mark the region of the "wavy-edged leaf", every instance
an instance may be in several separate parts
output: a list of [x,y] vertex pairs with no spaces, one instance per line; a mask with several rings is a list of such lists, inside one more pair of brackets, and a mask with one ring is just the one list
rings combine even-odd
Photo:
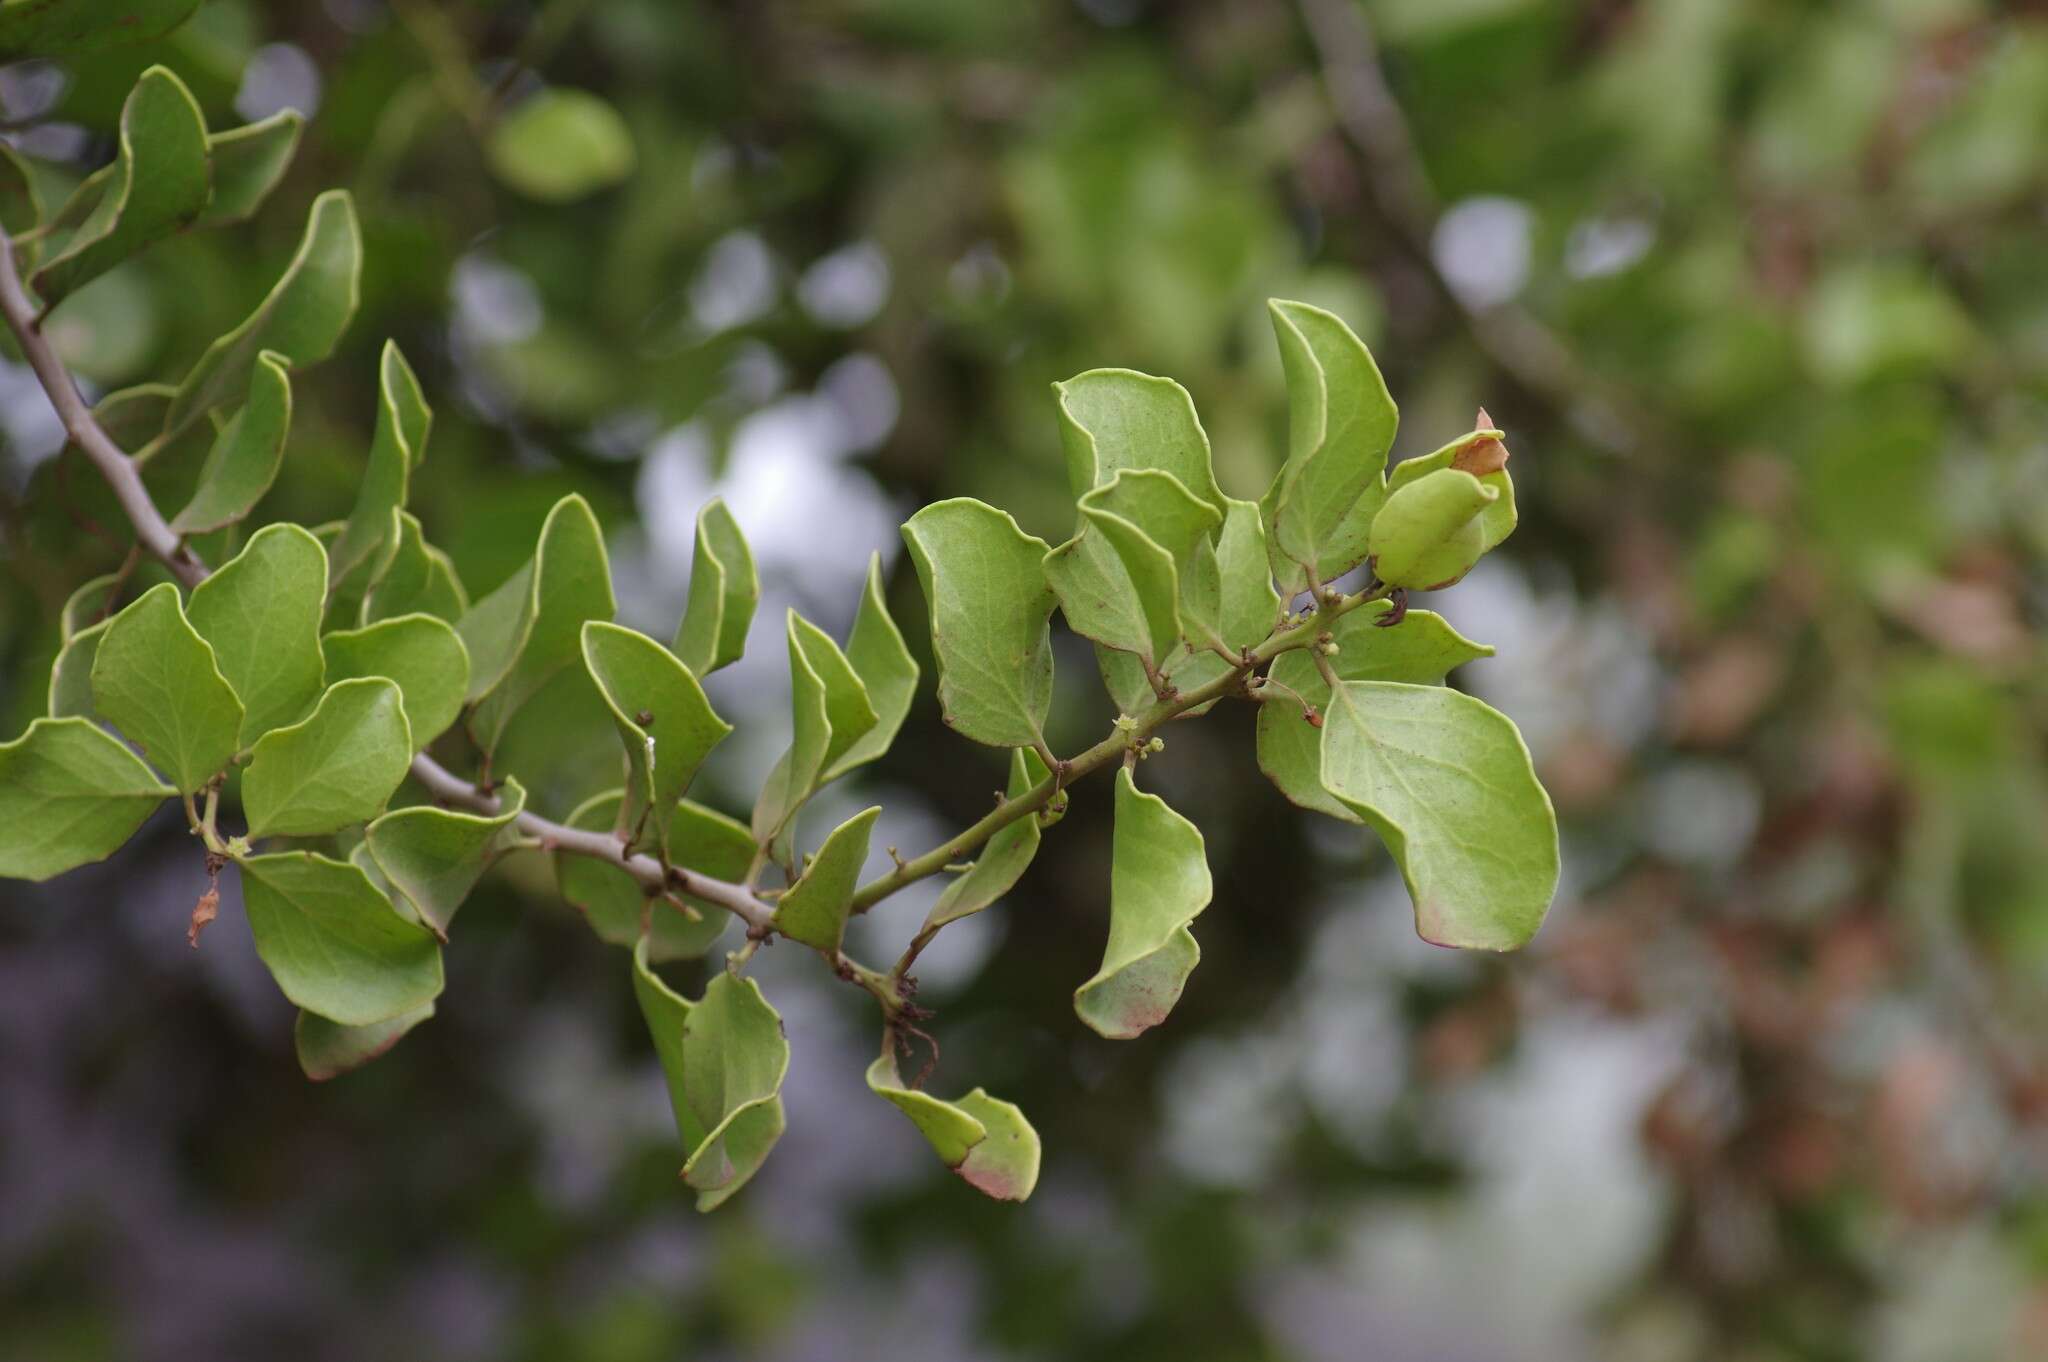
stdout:
[[0,746],[0,878],[42,881],[84,864],[104,859],[124,844],[163,800],[177,794],[118,740],[84,718],[38,718],[21,737]]
[[394,681],[400,690],[413,750],[421,750],[455,723],[460,714],[469,678],[469,658],[461,639],[445,620],[426,614],[411,614],[383,620],[360,629],[333,631],[323,637],[329,682],[379,676]]
[[[582,625],[581,648],[587,670],[610,711],[625,750],[628,778],[624,819],[635,845],[646,845],[649,816],[674,806],[689,787],[705,758],[733,729],[714,712],[695,676],[661,644],[633,630],[594,619]],[[667,820],[652,817],[654,842],[666,849]]]
[[771,770],[758,796],[751,820],[753,835],[762,846],[772,845],[783,834],[796,812],[814,789],[825,766],[832,739],[832,723],[827,688],[798,634],[798,618],[792,609],[786,618],[786,637],[791,679],[792,743]]
[[[1011,890],[1033,860],[1041,839],[1041,825],[1037,815],[1028,815],[1004,827],[986,842],[971,868],[950,883],[929,912],[924,927],[933,929],[982,911]],[[1043,761],[1029,748],[1013,748],[1006,794],[1012,800],[1028,793],[1050,774]]]
[[699,510],[689,595],[672,651],[700,678],[741,658],[761,592],[756,566],[744,536],[722,499],[713,498]]
[[379,407],[371,449],[356,501],[332,553],[335,586],[370,563],[388,541],[393,525],[393,512],[406,506],[411,475],[423,460],[433,415],[414,372],[394,343],[386,341],[379,361]]
[[258,357],[266,350],[284,354],[296,370],[326,359],[357,308],[362,248],[360,231],[348,192],[334,189],[320,195],[312,205],[305,233],[291,262],[259,306],[233,330],[216,339],[181,381],[166,410],[164,430],[167,436],[181,432],[206,413],[244,391]]
[[239,555],[194,588],[186,608],[192,626],[213,648],[221,671],[245,708],[238,745],[248,749],[265,733],[303,718],[322,693],[326,678],[319,629],[327,582],[327,558],[317,539],[296,524],[280,523],[258,530]]
[[788,1067],[789,1049],[780,1018],[752,980],[714,970],[701,1001],[693,1004],[672,990],[652,972],[644,944],[634,950],[634,988],[668,1084],[679,1134],[686,1154],[682,1177],[698,1194],[697,1209],[711,1211],[741,1188],[759,1169],[784,1129],[784,1114],[778,1093]]
[[492,753],[512,718],[557,672],[581,659],[581,628],[588,619],[612,620],[616,604],[602,532],[587,502],[578,494],[559,500],[544,522],[533,559],[497,590],[472,607],[457,626],[473,662],[469,690],[474,706],[468,726],[485,753]]
[[953,1171],[982,1193],[998,1200],[1022,1202],[1035,1188],[1041,1161],[1041,1147],[1038,1135],[1015,1105],[992,1097],[980,1088],[949,1102],[904,1085],[892,1055],[885,1054],[868,1067],[867,1082],[870,1090],[894,1104],[910,1118],[941,1159]]
[[[724,932],[730,913],[688,895],[677,895],[697,915],[693,918],[670,903],[650,898],[630,873],[595,858],[558,852],[553,856],[559,893],[582,912],[598,937],[609,944],[631,948],[646,934],[653,963],[703,956]],[[747,874],[756,846],[748,827],[710,808],[683,799],[667,815],[667,838],[674,863],[716,879],[737,882]],[[623,791],[613,791],[592,798],[571,813],[566,823],[573,828],[613,832],[620,827]]]
[[304,1010],[346,1026],[368,1026],[408,1014],[436,998],[444,985],[438,941],[425,927],[403,918],[358,866],[302,851],[254,857],[240,861],[245,906],[258,953],[287,998]]
[[1075,992],[1075,1009],[1082,1022],[1109,1039],[1130,1039],[1164,1020],[1176,1003],[1201,953],[1188,925],[1208,905],[1212,890],[1202,833],[1157,796],[1137,790],[1127,767],[1119,769],[1116,795],[1109,938],[1100,970]]
[[1226,502],[1213,474],[1211,447],[1189,393],[1176,381],[1123,369],[1097,369],[1054,385],[1071,488],[1077,500],[1125,470],[1154,470],[1171,475],[1196,498],[1221,515]]
[[1527,748],[1513,722],[1481,701],[1445,687],[1373,681],[1341,681],[1330,697],[1323,723],[1321,767],[1323,786],[1375,828],[1400,866],[1415,908],[1418,935],[1444,946],[1507,950],[1526,943],[1540,926],[1555,890],[1559,872],[1557,825],[1549,797],[1536,778]]
[[183,535],[207,534],[243,520],[269,491],[281,467],[292,414],[292,399],[286,355],[264,350],[252,368],[247,401],[218,433],[200,472],[198,485],[190,500],[171,521],[171,529]]
[[802,650],[823,685],[830,731],[816,784],[824,784],[825,772],[842,759],[859,741],[876,728],[879,719],[864,683],[838,644],[821,629],[792,610],[789,614],[790,635]]
[[1305,303],[1275,300],[1268,304],[1288,386],[1290,454],[1262,501],[1272,570],[1289,593],[1305,589],[1310,565],[1321,582],[1331,582],[1364,560],[1373,511],[1383,493],[1383,472],[1398,422],[1398,411],[1367,348],[1339,317]]
[[775,929],[790,939],[819,950],[836,952],[841,945],[850,903],[868,853],[872,827],[882,809],[878,806],[863,810],[834,829],[799,877],[778,900],[772,922]]
[[366,830],[364,843],[390,889],[403,898],[422,922],[444,940],[454,916],[487,869],[516,836],[515,822],[525,806],[526,793],[516,780],[507,777],[500,786],[498,814],[486,815],[419,806],[391,811],[371,822]]
[[294,1048],[305,1077],[314,1082],[327,1081],[363,1066],[387,1053],[410,1031],[434,1016],[436,1004],[429,1002],[397,1016],[365,1026],[345,1026],[301,1009],[294,1024]]
[[455,625],[469,609],[468,597],[448,556],[425,541],[419,520],[404,510],[394,512],[394,528],[390,535],[395,546],[384,561],[383,569],[365,594],[360,611],[360,623],[367,625],[408,614],[425,613]]
[[110,573],[91,579],[73,591],[60,610],[60,651],[53,665],[48,691],[48,715],[53,718],[78,716],[96,718],[91,691],[91,671],[99,643],[111,619],[112,607],[127,579],[120,573]]
[[206,228],[234,225],[250,219],[282,179],[298,147],[305,120],[297,109],[284,109],[262,120],[208,136],[207,149],[212,171],[212,196],[197,225]]
[[[1283,652],[1272,664],[1268,675],[1275,685],[1265,693],[1257,724],[1258,764],[1285,796],[1298,806],[1357,824],[1362,818],[1322,786],[1322,731],[1308,723],[1302,701],[1316,708],[1319,718],[1329,699],[1329,687],[1306,649]],[[1349,611],[1330,630],[1340,651],[1328,661],[1341,680],[1398,682],[1419,685],[1440,685],[1451,671],[1465,663],[1494,655],[1494,648],[1464,638],[1437,613],[1411,609],[1401,624],[1388,630],[1375,625],[1392,607],[1380,600]]]
[[1010,515],[973,499],[956,498],[924,507],[902,527],[927,600],[933,653],[937,661],[939,696],[946,724],[969,738],[998,747],[1038,745],[1052,694],[1053,664],[1048,622],[1056,601],[1041,568],[1050,546],[1021,530]]
[[1156,670],[1171,657],[1182,638],[1181,595],[1183,572],[1192,573],[1197,548],[1221,525],[1221,515],[1163,470],[1123,470],[1079,499],[1082,528],[1074,538],[1045,555],[1044,572],[1072,629],[1106,646],[1138,655],[1146,667]]
[[882,587],[880,554],[871,555],[865,589],[844,654],[861,683],[878,720],[828,765],[822,780],[829,782],[886,754],[912,706],[920,670],[888,610]]
[[174,584],[162,583],[145,593],[111,621],[98,646],[90,675],[95,712],[137,745],[181,793],[193,793],[226,768],[238,750],[244,707],[218,666],[214,651],[188,621]]
[[[119,149],[113,173],[90,211],[79,216],[75,227],[49,246],[30,282],[48,311],[91,280],[196,220],[206,208],[211,193],[205,121],[197,103],[182,81],[166,67],[154,66],[143,73],[124,103],[119,124]],[[57,221],[69,221],[74,214],[60,208]],[[0,36],[5,34],[5,8],[0,8]]]
[[0,61],[62,57],[155,40],[182,25],[198,7],[199,0],[14,0],[0,7]]
[[[1182,586],[1183,617],[1190,640],[1214,637],[1235,656],[1264,640],[1275,625],[1281,602],[1271,578],[1262,519],[1256,503],[1228,498],[1225,522],[1213,545],[1198,544],[1191,575],[1192,586]],[[1213,649],[1192,642],[1165,667],[1166,677],[1178,690],[1185,691],[1212,682],[1234,665]],[[1121,707],[1128,692],[1142,690],[1141,704],[1151,695],[1142,675],[1122,680],[1121,691],[1114,670],[1105,663],[1105,678]],[[1201,716],[1218,702],[1211,701],[1186,712],[1190,716]]]
[[243,780],[243,799],[251,839],[269,836],[319,836],[376,817],[404,777],[413,751],[400,688],[387,678],[342,680],[329,687],[311,716],[295,726],[274,730],[257,742]]

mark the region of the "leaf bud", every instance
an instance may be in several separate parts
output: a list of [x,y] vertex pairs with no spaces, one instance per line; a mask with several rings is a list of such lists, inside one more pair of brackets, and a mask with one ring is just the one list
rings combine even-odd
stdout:
[[1387,498],[1374,519],[1368,545],[1375,575],[1388,586],[1425,590],[1448,586],[1460,579],[1486,550],[1478,513],[1500,495],[1497,489],[1456,468],[1442,468],[1406,484]]

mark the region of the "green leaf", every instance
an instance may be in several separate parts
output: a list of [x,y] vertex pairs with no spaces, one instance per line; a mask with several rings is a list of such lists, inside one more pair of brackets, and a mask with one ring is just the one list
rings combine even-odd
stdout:
[[357,500],[332,554],[335,586],[366,565],[387,542],[393,527],[393,512],[406,505],[411,474],[422,462],[433,417],[417,378],[394,343],[386,341],[379,363],[380,403],[372,446]]
[[[1223,528],[1212,549],[1206,542],[1197,546],[1191,581],[1182,588],[1182,611],[1190,638],[1215,637],[1234,655],[1265,640],[1278,618],[1281,602],[1272,582],[1261,515],[1257,503],[1229,499]],[[1183,692],[1204,685],[1224,675],[1234,665],[1214,650],[1191,643],[1165,667],[1166,679]],[[1135,714],[1153,695],[1140,671],[1113,666],[1107,654],[1104,667],[1105,680],[1123,712]],[[1213,700],[1186,712],[1190,717],[1205,714],[1218,702]]]
[[789,1049],[778,1012],[768,1004],[755,983],[722,970],[713,971],[701,1002],[692,1004],[671,990],[652,972],[644,944],[634,952],[635,993],[666,1076],[681,1141],[686,1152],[683,1180],[698,1192],[697,1209],[711,1211],[740,1189],[759,1169],[784,1129],[784,1113],[778,1094],[788,1067]]
[[1158,670],[1182,642],[1181,599],[1183,571],[1192,576],[1196,551],[1221,524],[1220,513],[1197,499],[1174,476],[1157,470],[1124,470],[1080,499],[1082,531],[1044,557],[1044,572],[1072,629],[1104,645],[1137,655],[1148,669]]
[[1499,491],[1460,469],[1446,468],[1422,476],[1388,495],[1375,518],[1369,543],[1374,574],[1390,586],[1429,590],[1449,586],[1461,578],[1487,549],[1480,513],[1499,497]]
[[[663,646],[639,632],[594,619],[582,625],[581,647],[586,667],[610,711],[625,751],[628,775],[625,822],[636,846],[646,844],[644,825],[652,813],[672,808],[688,789],[707,754],[733,730],[713,710],[695,676]],[[655,817],[653,832],[666,856],[666,819]]]
[[250,219],[282,179],[297,150],[305,119],[296,109],[285,109],[260,121],[208,136],[207,149],[212,171],[212,197],[197,225],[208,228],[238,224]]
[[385,677],[398,685],[414,751],[420,750],[455,723],[461,710],[469,675],[469,658],[460,638],[446,621],[424,613],[383,620],[362,629],[335,631],[323,636],[329,682],[370,677]]
[[1418,935],[1438,945],[1503,950],[1524,945],[1540,926],[1558,882],[1559,864],[1556,819],[1548,796],[1537,781],[1526,746],[1511,721],[1480,701],[1449,688],[1374,681],[1342,681],[1331,696],[1322,731],[1322,782],[1326,788],[1376,829],[1399,864],[1415,906]]
[[155,40],[182,25],[198,7],[199,0],[13,0],[0,6],[0,61],[67,56]]
[[612,105],[595,94],[578,89],[550,88],[531,96],[499,120],[488,137],[486,157],[499,180],[530,199],[554,203],[569,202],[613,186],[631,174],[637,161],[631,131]]
[[1471,474],[1497,494],[1478,513],[1482,551],[1489,552],[1512,533],[1518,522],[1512,482],[1505,466],[1510,456],[1503,433],[1494,426],[1483,407],[1478,413],[1475,429],[1428,454],[1402,461],[1394,466],[1386,478],[1389,497],[1427,474],[1451,467]]
[[980,1087],[951,1103],[904,1086],[892,1054],[883,1054],[867,1070],[868,1087],[901,1109],[924,1135],[944,1163],[976,1189],[997,1200],[1024,1201],[1035,1187],[1041,1160],[1040,1139],[1016,1105],[991,1097]]
[[53,665],[48,692],[48,713],[51,718],[75,717],[97,718],[91,687],[91,675],[100,643],[106,633],[109,622],[101,622],[78,633],[64,643]]
[[280,523],[260,529],[238,556],[194,588],[186,610],[193,628],[212,646],[222,673],[246,709],[237,742],[245,750],[270,730],[301,720],[323,691],[325,672],[319,630],[327,581],[327,558],[317,539],[296,524]]
[[319,836],[374,818],[405,776],[413,749],[400,689],[390,680],[379,677],[340,681],[330,687],[311,716],[296,726],[272,731],[257,742],[243,781],[243,799],[251,840],[268,836]]
[[1212,890],[1202,833],[1157,796],[1137,791],[1128,768],[1119,768],[1116,798],[1109,938],[1100,970],[1074,993],[1076,1013],[1085,1024],[1109,1039],[1130,1039],[1164,1020],[1176,1003],[1201,951],[1187,925],[1208,905]]
[[188,89],[171,71],[158,65],[144,72],[124,103],[120,119],[118,156],[112,174],[89,211],[80,213],[67,204],[56,216],[59,224],[75,220],[75,227],[58,237],[30,281],[47,312],[83,285],[194,221],[204,209],[211,194],[204,117]]
[[573,494],[555,504],[543,526],[534,558],[496,591],[476,604],[456,625],[473,661],[468,694],[475,705],[469,729],[486,755],[494,751],[512,717],[558,672],[581,658],[581,626],[589,619],[611,620],[616,607],[602,531],[584,498]]
[[674,645],[675,654],[700,678],[742,657],[747,634],[760,597],[760,585],[752,554],[740,529],[721,499],[713,498],[699,510],[689,595]]
[[0,878],[42,881],[84,864],[104,859],[124,844],[164,799],[176,794],[121,742],[84,718],[36,719],[22,737],[0,746]]
[[419,520],[401,509],[394,513],[395,528],[391,533],[396,546],[363,599],[360,619],[364,626],[407,614],[424,613],[454,624],[469,610],[469,601],[449,558],[424,540]]
[[526,793],[516,780],[507,777],[500,788],[498,814],[481,815],[420,805],[386,813],[367,826],[364,843],[387,884],[410,905],[417,917],[444,941],[455,914],[487,869],[516,836],[516,820],[525,807]]
[[889,611],[883,594],[879,553],[871,555],[865,591],[844,654],[862,685],[878,721],[829,763],[822,780],[829,782],[886,754],[911,708],[920,671]]
[[432,1001],[444,988],[439,943],[427,929],[402,917],[359,867],[303,851],[252,857],[240,861],[245,906],[258,953],[287,998],[304,1010],[346,1026],[368,1026],[405,1015]]
[[[557,852],[553,859],[561,896],[582,911],[599,939],[629,949],[642,939],[644,925],[649,936],[649,958],[654,962],[703,956],[724,932],[730,913],[686,894],[677,896],[697,915],[694,919],[670,903],[650,898],[630,873],[592,857]],[[712,809],[684,800],[669,812],[666,835],[674,863],[717,879],[739,882],[749,870],[756,845],[747,827]],[[619,826],[624,792],[613,791],[589,800],[569,815],[568,826],[595,831],[615,831]]]
[[786,637],[791,679],[792,741],[763,783],[750,821],[754,835],[761,846],[773,845],[781,836],[797,811],[814,790],[827,761],[833,735],[828,690],[800,636],[798,617],[792,609],[786,617]]
[[[788,617],[791,634],[823,684],[830,735],[821,764],[826,770],[841,760],[861,739],[874,730],[880,721],[862,680],[835,641],[821,629],[792,610]],[[824,778],[822,769],[816,782],[822,785]]]
[[98,647],[90,677],[95,710],[139,747],[181,793],[195,792],[228,766],[238,749],[244,708],[217,665],[214,651],[187,620],[174,584],[162,583],[144,594],[112,620]]
[[1038,745],[1052,694],[1053,663],[1048,622],[1056,600],[1041,570],[1049,546],[1024,532],[1009,515],[972,499],[958,498],[926,506],[906,523],[902,530],[928,602],[932,646],[939,672],[939,696],[946,724],[969,738],[995,746]]
[[294,1025],[294,1041],[297,1058],[307,1078],[316,1082],[326,1081],[363,1066],[389,1052],[408,1032],[434,1016],[436,1006],[431,1002],[392,1018],[365,1026],[345,1026],[301,1009]]
[[[1363,820],[1322,785],[1322,731],[1307,722],[1302,700],[1315,707],[1320,718],[1329,701],[1329,688],[1306,648],[1280,654],[1268,672],[1274,685],[1263,697],[1257,725],[1257,752],[1260,767],[1288,799],[1299,806],[1354,823]],[[1340,651],[1329,659],[1334,674],[1346,681],[1386,681],[1420,685],[1440,685],[1450,671],[1465,663],[1494,655],[1494,648],[1465,639],[1436,613],[1411,609],[1401,624],[1388,630],[1375,625],[1392,608],[1386,601],[1368,603],[1342,616],[1330,630]]]
[[1113,479],[1121,470],[1155,470],[1173,476],[1187,492],[1219,514],[1224,511],[1225,499],[1214,477],[1210,445],[1188,392],[1175,381],[1122,369],[1097,369],[1054,385],[1071,488],[1077,500]]
[[165,413],[165,436],[181,432],[206,413],[245,390],[259,355],[266,350],[284,354],[296,370],[328,357],[357,307],[362,245],[352,202],[347,192],[336,190],[321,194],[312,205],[306,230],[294,258],[260,305],[233,330],[215,340],[182,380]]
[[841,944],[851,899],[868,854],[872,826],[882,810],[877,806],[862,811],[833,830],[803,872],[778,901],[771,925],[793,941],[824,951],[836,952]]
[[170,521],[172,530],[187,536],[212,532],[243,520],[269,490],[280,470],[293,410],[287,356],[264,350],[252,368],[248,401],[217,435],[199,475],[199,484],[188,504]]
[[1286,376],[1289,404],[1289,456],[1261,503],[1273,570],[1289,594],[1307,587],[1306,567],[1313,566],[1317,579],[1327,584],[1365,559],[1367,533],[1382,488],[1382,475],[1398,422],[1398,411],[1368,350],[1343,321],[1327,311],[1306,304],[1276,300],[1268,304]]
[[[1036,814],[1013,821],[988,840],[972,867],[949,884],[926,917],[925,928],[936,928],[982,911],[1011,890],[1033,860],[1041,839],[1041,824]],[[1050,774],[1043,761],[1028,748],[1013,748],[1006,795],[1013,799],[1029,793]]]
[[39,242],[20,238],[41,226],[43,221],[43,205],[35,180],[26,164],[11,146],[0,142],[0,226],[14,238],[18,270],[32,269],[38,257]]

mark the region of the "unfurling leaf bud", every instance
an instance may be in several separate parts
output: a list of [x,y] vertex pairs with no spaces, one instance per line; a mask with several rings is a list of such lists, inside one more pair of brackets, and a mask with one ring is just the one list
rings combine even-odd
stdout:
[[1486,550],[1479,512],[1497,498],[1500,493],[1469,473],[1451,467],[1429,473],[1389,495],[1372,524],[1369,546],[1375,575],[1388,586],[1428,590],[1450,585],[1462,577]]

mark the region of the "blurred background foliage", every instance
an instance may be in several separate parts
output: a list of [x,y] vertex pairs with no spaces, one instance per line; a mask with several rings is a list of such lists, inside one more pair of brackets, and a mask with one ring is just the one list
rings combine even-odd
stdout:
[[[1406,416],[1396,454],[1433,449],[1486,405],[1515,450],[1522,532],[1435,607],[1501,653],[1456,678],[1521,723],[1565,820],[1565,889],[1534,946],[1498,960],[1421,946],[1389,863],[1359,832],[1297,813],[1257,774],[1243,706],[1173,731],[1155,784],[1207,831],[1218,902],[1200,922],[1205,957],[1172,1024],[1132,1045],[1096,1040],[1070,1014],[1106,921],[1107,788],[1085,788],[1006,908],[955,926],[925,958],[947,1092],[981,1083],[1022,1103],[1046,1138],[1046,1177],[1021,1210],[960,1189],[859,1078],[873,1041],[868,1000],[781,951],[755,963],[794,1040],[787,1137],[753,1187],[714,1218],[689,1210],[661,1085],[616,952],[589,936],[537,857],[512,858],[464,912],[441,1015],[369,1070],[309,1086],[232,900],[196,955],[182,944],[200,857],[167,820],[108,866],[0,893],[0,1346],[12,1358],[991,1358],[2009,1362],[2048,1354],[2048,785],[2039,621],[2048,601],[2048,9],[1982,0],[1010,0],[208,2],[170,39],[77,61],[0,69],[8,134],[53,192],[109,159],[119,101],[150,62],[176,69],[219,127],[294,105],[311,119],[290,180],[247,228],[178,239],[92,285],[59,317],[63,350],[100,391],[175,375],[268,288],[319,189],[353,189],[367,233],[363,308],[337,357],[302,377],[286,472],[263,515],[323,522],[351,504],[372,424],[376,348],[391,335],[421,371],[437,420],[412,504],[477,596],[524,561],[548,505],[581,490],[607,525],[625,620],[665,637],[682,606],[696,506],[724,494],[764,565],[763,639],[710,689],[740,730],[709,774],[711,799],[740,810],[784,739],[780,603],[843,629],[874,550],[915,648],[923,611],[894,526],[928,499],[975,494],[1055,540],[1071,523],[1047,383],[1099,364],[1175,375],[1196,395],[1227,491],[1254,497],[1278,462],[1285,408],[1262,300],[1298,296],[1335,308],[1372,344]],[[0,363],[0,708],[11,736],[39,711],[64,596],[123,557],[127,538],[20,366]],[[888,805],[882,843],[920,850],[985,808],[1000,760],[944,733],[927,692],[893,753],[842,800]],[[574,668],[521,721],[504,759],[555,817],[616,779],[613,738]],[[1086,648],[1062,639],[1058,748],[1094,740],[1111,718]],[[926,903],[907,894],[862,924],[864,949],[903,941]]]

